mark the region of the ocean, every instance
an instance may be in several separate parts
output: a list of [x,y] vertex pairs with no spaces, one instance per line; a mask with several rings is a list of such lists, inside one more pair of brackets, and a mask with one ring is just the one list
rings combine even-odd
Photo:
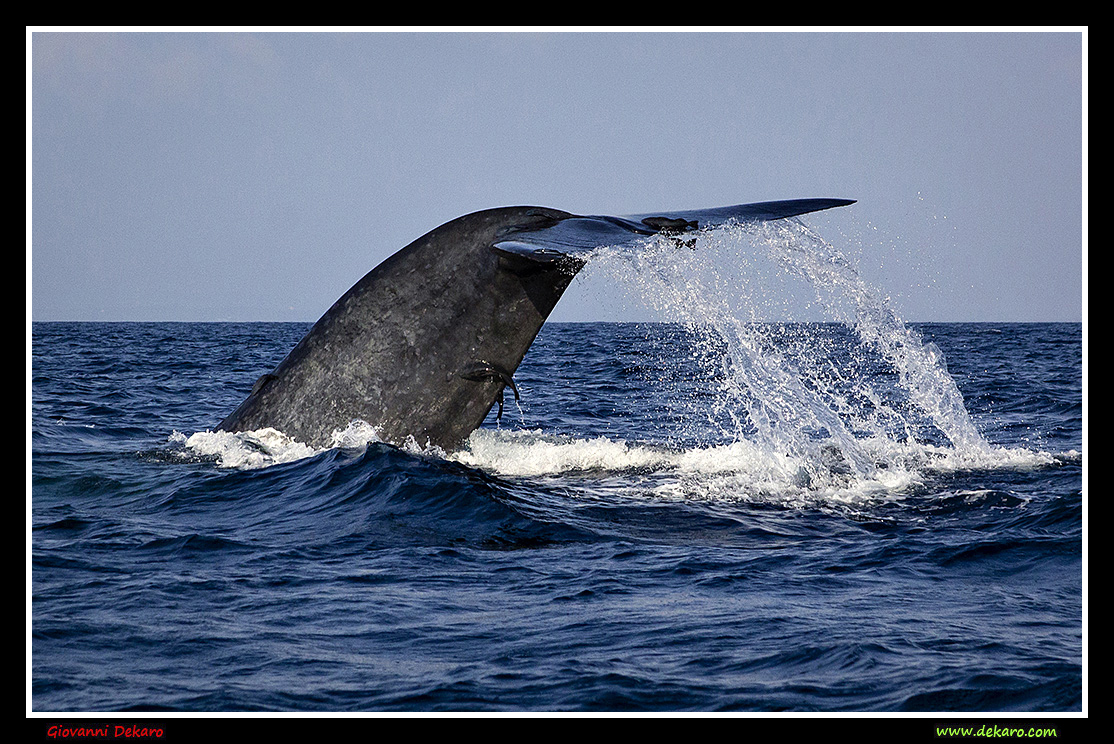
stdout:
[[332,448],[312,449],[271,430],[233,434],[212,430],[311,327],[308,323],[33,322],[30,333],[29,510],[30,712],[327,713],[1078,713],[1084,709],[1084,331],[1080,323],[906,323],[825,242],[797,237],[776,246],[829,315],[821,320],[763,320],[770,299],[748,295],[739,308],[686,267],[643,267],[644,255],[619,259],[667,322],[547,323],[514,378],[520,391],[457,452],[379,443],[366,421],[338,431]]

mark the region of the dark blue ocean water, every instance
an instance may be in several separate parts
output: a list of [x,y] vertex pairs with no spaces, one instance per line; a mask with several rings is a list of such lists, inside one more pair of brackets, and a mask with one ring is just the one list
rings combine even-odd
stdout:
[[[932,324],[862,337],[841,323],[732,326],[738,336],[682,324],[547,324],[516,376],[523,400],[487,422],[460,454],[386,446],[354,428],[331,449],[310,452],[270,432],[236,436],[209,432],[306,331],[309,324],[33,323],[31,353],[31,706],[33,711],[1080,711],[1083,705],[1083,350],[1080,324]],[[947,381],[963,396],[957,411]]]

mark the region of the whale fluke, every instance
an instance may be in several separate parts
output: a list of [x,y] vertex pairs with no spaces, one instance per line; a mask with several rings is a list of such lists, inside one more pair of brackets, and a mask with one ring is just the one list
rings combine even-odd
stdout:
[[659,235],[674,236],[727,223],[779,219],[854,203],[844,199],[797,199],[688,211],[662,212],[622,217],[577,215],[551,208],[524,206],[489,209],[459,217],[422,236],[372,269],[329,309],[276,368],[259,376],[247,398],[217,427],[224,431],[244,431],[271,427],[312,446],[330,446],[333,433],[360,419],[374,427],[382,441],[402,445],[410,439],[452,452],[480,425],[508,385],[519,396],[512,377],[541,327],[593,248],[632,244]]

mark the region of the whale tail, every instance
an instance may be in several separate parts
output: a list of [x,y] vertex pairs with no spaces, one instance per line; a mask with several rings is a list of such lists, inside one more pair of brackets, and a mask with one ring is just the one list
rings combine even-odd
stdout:
[[236,432],[272,427],[310,445],[329,446],[332,433],[359,419],[373,426],[383,441],[400,445],[412,438],[417,444],[456,449],[482,422],[508,385],[518,395],[512,377],[547,317],[591,252],[600,246],[633,244],[661,234],[679,239],[686,233],[736,222],[775,220],[854,203],[845,199],[797,199],[697,210],[665,212],[628,216],[585,216],[543,207],[504,207],[468,214],[438,227],[383,261],[338,299],[275,369],[259,377],[246,399],[217,428]]

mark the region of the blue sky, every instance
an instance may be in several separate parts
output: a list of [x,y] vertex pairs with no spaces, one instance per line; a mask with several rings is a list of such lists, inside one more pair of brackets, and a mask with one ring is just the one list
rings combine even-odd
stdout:
[[[451,218],[486,207],[533,203],[582,213],[625,214],[801,197],[853,197],[857,204],[806,219],[817,231],[855,256],[864,278],[890,296],[900,315],[908,321],[1078,321],[1084,319],[1086,248],[1086,29],[926,31],[462,32],[93,32],[30,28],[29,36],[30,310],[33,320],[315,320],[357,279],[394,251]],[[551,317],[555,320],[619,320],[606,287],[588,279],[574,284]]]

